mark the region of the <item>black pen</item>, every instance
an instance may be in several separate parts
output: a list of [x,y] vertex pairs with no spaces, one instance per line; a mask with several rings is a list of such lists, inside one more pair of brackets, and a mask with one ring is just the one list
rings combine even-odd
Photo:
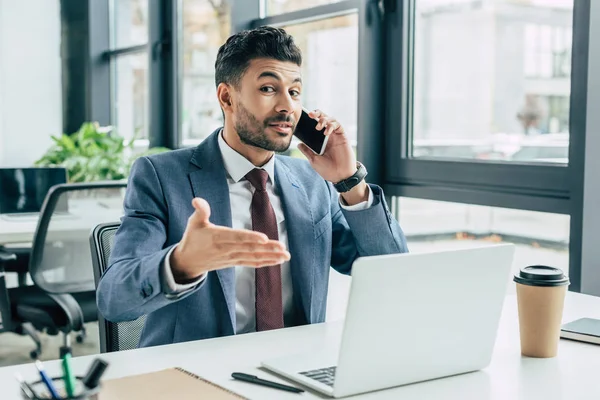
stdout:
[[252,375],[242,373],[232,372],[232,378],[240,380],[247,382],[265,386],[286,391],[297,393],[301,393],[305,391],[304,390],[291,386],[285,385],[270,381],[262,379]]
[[100,380],[105,371],[109,364],[101,359],[95,358],[93,362],[85,376],[82,379],[82,384],[89,389],[94,389],[100,384]]

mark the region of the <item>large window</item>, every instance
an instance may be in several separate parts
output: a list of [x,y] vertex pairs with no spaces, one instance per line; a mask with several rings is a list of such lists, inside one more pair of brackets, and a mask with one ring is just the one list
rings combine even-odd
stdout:
[[327,4],[334,3],[341,1],[342,0],[264,0],[266,4],[266,9],[267,15],[271,15],[285,13]]
[[[595,75],[587,72],[597,70],[592,35],[600,10],[591,7],[591,1],[559,0],[398,0],[383,1],[343,0],[187,0],[170,1],[126,0],[98,0],[87,4],[95,10],[85,25],[98,30],[90,38],[90,69],[72,69],[91,71],[91,108],[103,123],[113,123],[126,138],[137,137],[140,144],[194,147],[223,123],[214,84],[214,64],[218,49],[234,31],[266,25],[282,27],[292,34],[303,52],[303,105],[310,109],[319,108],[340,120],[370,172],[368,181],[382,185],[389,196],[401,196],[397,210],[415,251],[420,230],[430,230],[447,241],[446,233],[483,240],[469,225],[459,226],[456,221],[493,220],[487,240],[500,236],[532,251],[559,251],[561,260],[569,258],[573,291],[582,289],[583,258],[595,259],[593,244],[584,256],[584,221],[596,203],[592,167],[595,139],[589,132],[598,131],[588,105],[594,103]],[[444,201],[440,207],[445,212],[430,218],[425,211],[433,204],[413,197]],[[560,229],[540,222],[559,221]],[[543,236],[560,232],[561,239]],[[74,92],[75,101],[85,94]],[[597,273],[589,266],[586,275]],[[297,155],[294,142],[290,154]]]
[[569,109],[573,0],[547,2],[500,0],[488,3],[484,6],[474,7],[472,1],[432,0],[416,0],[414,60],[414,92],[412,157],[425,157],[560,163],[568,163],[569,131]]
[[348,15],[301,24],[285,26],[286,31],[291,34],[302,51],[303,59],[302,73],[303,77],[303,85],[302,102],[304,107],[310,110],[319,109],[337,119],[343,125],[351,140],[355,143],[357,138],[358,54],[358,19],[356,14]]
[[131,46],[146,44],[148,40],[148,0],[111,0],[110,5],[113,11],[113,31],[111,39],[111,47],[116,48],[123,48]]
[[569,247],[570,220],[569,216],[556,214],[483,206],[408,198],[394,198],[398,218],[406,235],[410,251],[414,253],[479,246],[488,243],[514,243],[516,247],[513,269],[513,273],[528,265],[543,264],[561,268],[567,272],[569,268]]
[[147,46],[149,28],[148,23],[148,0],[110,0],[110,17],[111,21],[110,38],[111,47],[109,54],[111,61],[111,123],[115,126],[118,133],[129,140],[138,140],[138,147],[147,146],[149,133],[149,80],[148,72],[149,60]]
[[180,56],[182,68],[180,81],[182,97],[181,120],[182,137],[184,145],[194,145],[206,137],[215,129],[223,125],[222,113],[216,95],[214,65],[219,47],[226,41],[230,34],[230,3],[225,0],[218,1],[202,0],[183,0],[181,14],[182,21],[181,44],[181,51]]
[[112,113],[113,117],[113,122],[117,128],[118,132],[127,139],[148,139],[148,55],[146,51],[142,52],[128,55],[122,55],[114,60],[113,77],[112,75],[114,101]]

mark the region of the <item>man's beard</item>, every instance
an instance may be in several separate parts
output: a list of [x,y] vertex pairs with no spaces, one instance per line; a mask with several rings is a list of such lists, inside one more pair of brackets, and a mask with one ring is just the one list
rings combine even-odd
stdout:
[[269,151],[280,152],[284,152],[290,147],[292,136],[286,142],[272,141],[264,130],[269,127],[269,123],[282,122],[288,122],[292,123],[292,129],[296,128],[293,117],[281,115],[275,116],[267,119],[262,123],[238,101],[238,109],[235,127],[242,143]]

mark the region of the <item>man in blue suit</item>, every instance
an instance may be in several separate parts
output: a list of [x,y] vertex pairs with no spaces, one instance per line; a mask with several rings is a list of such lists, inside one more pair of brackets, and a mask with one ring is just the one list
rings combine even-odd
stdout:
[[97,299],[100,312],[110,321],[125,321],[148,315],[140,342],[141,347],[208,338],[324,321],[330,265],[341,273],[349,274],[354,260],[360,256],[407,252],[406,242],[398,223],[389,213],[381,187],[364,183],[365,167],[356,161],[354,153],[340,123],[318,110],[310,113],[329,137],[325,153],[319,156],[302,143],[299,148],[309,161],[274,154],[287,150],[302,109],[301,53],[291,37],[282,29],[263,27],[233,35],[219,50],[216,62],[217,97],[224,114],[224,127],[216,131],[195,149],[184,149],[137,159],[132,169],[124,205],[125,213],[116,236],[109,267],[99,284]]

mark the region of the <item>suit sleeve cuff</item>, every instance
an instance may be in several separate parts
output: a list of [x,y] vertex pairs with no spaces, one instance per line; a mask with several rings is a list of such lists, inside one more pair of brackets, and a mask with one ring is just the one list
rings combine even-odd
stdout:
[[367,209],[371,207],[373,203],[373,199],[374,195],[373,196],[372,190],[370,186],[366,186],[368,187],[368,197],[367,201],[365,201],[358,203],[354,205],[348,205],[344,204],[344,202],[340,194],[339,197],[339,203],[341,207],[345,210],[350,211],[359,211]]
[[188,291],[193,289],[205,279],[206,275],[205,273],[199,277],[194,281],[190,283],[184,284],[180,284],[176,283],[172,272],[170,262],[170,258],[177,245],[174,245],[171,249],[167,254],[164,260],[163,265],[161,269],[161,281],[162,289],[163,293],[172,295],[173,294],[182,294]]

